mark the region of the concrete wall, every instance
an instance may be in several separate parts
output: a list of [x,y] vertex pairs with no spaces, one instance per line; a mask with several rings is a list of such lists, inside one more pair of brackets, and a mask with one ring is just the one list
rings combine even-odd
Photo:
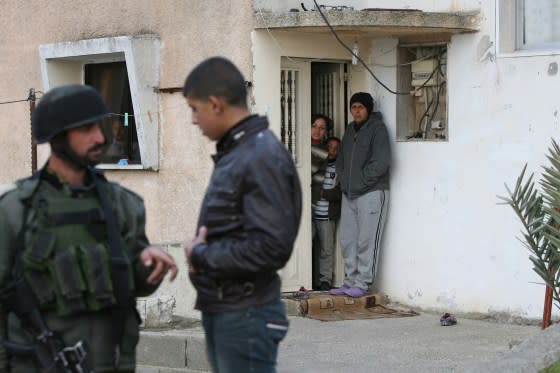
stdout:
[[[161,43],[160,87],[181,87],[188,71],[204,58],[214,55],[223,55],[233,60],[247,77],[251,77],[251,52],[252,8],[249,0],[218,1],[172,0],[166,1],[130,0],[116,1],[101,0],[91,1],[79,0],[27,1],[8,0],[0,2],[0,10],[3,20],[0,31],[0,102],[26,98],[30,87],[43,91],[39,60],[39,46],[43,44],[104,37],[152,34],[159,36]],[[202,137],[198,129],[190,124],[190,112],[181,93],[169,94],[164,93],[159,96],[160,143],[160,171],[109,171],[108,177],[143,195],[147,210],[147,233],[153,243],[180,243],[194,235],[199,206],[212,166],[209,154],[214,151],[213,145]],[[26,139],[30,139],[30,120],[28,103],[0,105],[0,154],[6,165],[0,172],[0,184],[31,174],[30,148]],[[194,293],[183,264],[185,258],[179,244],[170,247],[182,269],[179,277],[173,285],[165,283],[158,294],[164,298],[172,297],[176,300],[175,313],[184,316],[198,316],[193,309]],[[39,148],[39,168],[48,156],[48,145]]]
[[[505,195],[504,182],[513,185],[524,163],[528,162],[530,171],[540,172],[540,166],[546,164],[545,154],[559,127],[558,102],[554,94],[560,77],[547,74],[549,64],[559,59],[555,54],[494,56],[497,43],[495,1],[473,2],[454,7],[459,2],[436,2],[440,5],[451,3],[449,9],[462,10],[480,6],[482,23],[480,33],[455,36],[449,45],[448,54],[449,141],[442,143],[394,142],[394,163],[392,179],[391,209],[385,237],[380,274],[380,287],[396,300],[428,308],[467,312],[504,313],[514,316],[540,318],[545,291],[539,278],[533,271],[528,252],[517,239],[521,228],[511,208],[497,204],[497,195]],[[394,97],[372,82],[372,90],[389,111],[384,111],[392,132],[395,127]],[[390,82],[395,72],[381,72],[381,80]],[[483,58],[488,45],[491,53]]]
[[[551,138],[555,138],[559,127],[557,91],[559,76],[549,72],[549,64],[559,61],[557,53],[518,53],[496,56],[496,1],[387,1],[346,2],[366,7],[408,8],[429,11],[462,11],[481,10],[481,30],[477,33],[454,36],[448,46],[448,98],[449,140],[444,142],[396,142],[396,99],[357,67],[352,68],[350,92],[355,92],[355,82],[363,79],[385,117],[393,142],[393,162],[389,219],[384,238],[378,287],[394,300],[421,307],[454,312],[476,312],[507,315],[511,317],[541,318],[544,295],[543,281],[533,272],[528,252],[517,239],[521,227],[510,207],[499,205],[497,195],[506,195],[504,184],[513,185],[524,163],[528,162],[530,171],[540,172]],[[360,38],[360,52],[370,64],[396,64],[396,39],[370,39]],[[311,48],[315,43],[311,36],[301,35],[294,41],[277,33],[279,44],[291,55],[316,56]],[[255,6],[262,10],[280,11],[298,7],[299,2],[281,1],[255,1]],[[391,87],[396,87],[396,68],[372,67],[380,79]],[[307,49],[292,47],[294,43],[308,44]],[[323,1],[320,3],[338,5],[344,2]],[[307,8],[312,8],[312,2],[306,1]],[[340,57],[336,49],[331,56]],[[330,35],[324,43],[331,43]]]
[[505,195],[504,182],[513,185],[524,163],[529,162],[529,170],[538,172],[545,161],[546,150],[558,130],[557,101],[553,93],[560,77],[547,75],[548,64],[558,59],[555,55],[481,58],[489,42],[494,42],[489,52],[494,54],[497,39],[495,5],[492,0],[481,3],[482,25],[480,33],[453,37],[448,52],[449,141],[444,143],[396,143],[391,210],[381,270],[381,286],[390,294],[402,301],[433,308],[481,312],[503,312],[517,316],[537,318],[542,314],[544,288],[532,270],[527,251],[516,238],[520,232],[520,226],[511,209],[497,204],[497,195]]
[[[407,8],[429,11],[464,11],[481,9],[481,32],[453,37],[448,49],[449,138],[447,142],[396,142],[396,100],[361,69],[352,68],[350,92],[367,89],[371,91],[385,117],[393,142],[394,161],[389,222],[386,229],[378,286],[395,300],[427,308],[457,312],[503,312],[515,316],[538,318],[541,314],[544,289],[531,267],[527,252],[516,239],[520,226],[509,207],[497,206],[497,196],[505,193],[503,183],[513,184],[524,162],[529,162],[529,170],[538,172],[545,159],[546,150],[560,125],[555,94],[559,75],[548,75],[548,64],[558,61],[556,54],[494,56],[497,41],[495,1],[408,1],[385,0],[346,2],[359,9],[369,7]],[[277,82],[266,87],[267,80],[278,74],[280,56],[350,59],[331,36],[272,32],[277,44],[266,30],[252,31],[252,7],[284,11],[299,7],[299,1],[210,1],[172,0],[156,3],[144,0],[102,1],[31,1],[3,0],[0,7],[3,20],[0,30],[0,101],[26,99],[29,88],[41,89],[38,48],[40,44],[122,35],[155,34],[161,38],[160,88],[181,86],[188,70],[205,57],[218,54],[234,59],[249,80],[255,74],[255,109],[270,113],[274,130],[278,131]],[[168,297],[175,301],[174,314],[197,317],[192,308],[194,292],[187,278],[179,243],[193,236],[200,202],[212,166],[208,155],[214,148],[190,122],[190,113],[181,94],[160,94],[160,172],[128,171],[111,171],[108,176],[144,196],[148,213],[147,230],[152,241],[167,244],[181,266],[181,275],[173,285],[165,284],[158,294],[161,299]],[[29,108],[26,102],[0,106],[0,153],[6,165],[0,172],[1,183],[30,174]],[[396,62],[395,39],[363,39],[359,40],[361,54],[371,63],[391,64]],[[394,87],[396,80],[395,69],[373,67],[381,80]],[[49,152],[41,147],[39,160],[44,161]],[[340,5],[340,1],[321,1],[325,4]],[[481,59],[491,42],[490,54]],[[313,7],[312,1],[304,1],[308,9]]]
[[[408,9],[416,9],[433,12],[451,12],[478,9],[482,3],[493,3],[493,1],[471,0],[410,0],[406,1],[398,0],[354,0],[350,1],[332,0],[317,0],[318,5],[333,6],[344,6],[353,7],[354,10],[360,10],[368,8]],[[313,0],[252,0],[256,10],[259,9],[276,12],[284,12],[294,8],[302,11],[301,3],[309,10],[313,10],[315,6]]]

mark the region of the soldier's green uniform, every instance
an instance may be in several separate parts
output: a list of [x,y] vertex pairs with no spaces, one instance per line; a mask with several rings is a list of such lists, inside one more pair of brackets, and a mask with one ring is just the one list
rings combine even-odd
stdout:
[[[50,143],[52,155],[45,167],[33,176],[0,188],[0,372],[34,373],[39,371],[88,373],[117,372],[133,372],[135,368],[135,350],[139,337],[139,316],[136,309],[136,297],[148,295],[155,291],[160,280],[174,263],[171,257],[159,253],[156,248],[150,248],[145,232],[145,209],[140,197],[117,184],[108,182],[99,170],[92,168],[100,159],[95,156],[105,140],[99,122],[110,115],[101,95],[89,86],[69,85],[54,88],[43,95],[32,116],[32,129],[37,143]],[[69,175],[77,185],[71,185],[62,178],[61,173]],[[86,360],[82,366],[82,342],[87,353]],[[154,265],[150,269],[144,265],[141,257]],[[73,361],[70,371],[64,367],[66,361]],[[85,126],[71,135],[69,131]],[[38,346],[30,351],[24,346]],[[57,371],[50,370],[56,363]]]
[[[82,339],[89,346],[88,363],[94,372],[113,372],[114,347],[112,343],[114,323],[112,319],[111,308],[115,301],[112,291],[109,259],[111,254],[107,240],[105,221],[95,188],[86,188],[76,192],[50,172],[42,170],[38,176],[22,180],[11,186],[4,186],[5,193],[0,197],[0,284],[6,284],[13,274],[17,250],[21,250],[21,268],[40,304],[41,311],[50,330],[60,333],[66,344],[71,345]],[[153,292],[157,287],[146,283],[149,271],[138,258],[140,253],[149,243],[144,231],[145,219],[143,201],[139,196],[114,183],[104,182],[122,237],[123,249],[130,260],[131,291],[134,296],[144,296]],[[126,317],[121,347],[119,370],[133,372],[135,364],[135,350],[139,334],[139,318],[134,304],[130,304]],[[26,335],[18,318],[0,305],[0,333],[9,340],[29,344],[33,343],[33,336]],[[35,372],[31,358],[18,358],[11,356],[11,372]],[[0,346],[0,371],[7,366],[8,361],[5,349]]]

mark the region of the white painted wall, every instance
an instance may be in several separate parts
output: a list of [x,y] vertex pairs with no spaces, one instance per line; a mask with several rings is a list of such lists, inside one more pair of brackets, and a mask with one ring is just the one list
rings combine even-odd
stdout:
[[[385,236],[380,273],[380,285],[393,299],[427,308],[475,312],[504,312],[514,316],[538,318],[542,315],[544,288],[532,270],[528,252],[516,238],[521,230],[511,208],[497,204],[497,195],[505,195],[504,182],[513,185],[525,161],[529,163],[529,169],[538,171],[545,162],[546,150],[559,127],[557,115],[558,102],[554,94],[559,77],[546,75],[549,63],[557,60],[557,56],[512,57],[480,60],[486,38],[496,44],[494,1],[487,1],[481,6],[482,24],[480,33],[457,36],[453,38],[448,51],[449,141],[444,143],[394,142],[394,159],[390,216]],[[393,99],[372,83],[372,90],[380,102],[391,108]],[[394,138],[395,112],[382,107]],[[395,73],[381,74],[382,80],[390,82]]]
[[[448,46],[449,140],[445,142],[396,142],[396,98],[376,83],[357,66],[352,69],[350,92],[366,89],[372,93],[385,119],[393,141],[393,158],[390,211],[384,239],[378,287],[396,301],[439,311],[497,313],[537,319],[541,317],[544,297],[544,287],[532,268],[528,252],[516,238],[520,233],[520,226],[510,207],[499,205],[497,195],[505,195],[504,182],[513,185],[524,163],[529,162],[529,170],[539,172],[546,159],[547,149],[560,126],[558,101],[556,94],[560,76],[547,74],[549,64],[560,59],[556,54],[515,54],[495,58],[497,41],[495,1],[388,1],[337,2],[321,1],[325,4],[358,3],[365,7],[413,8],[428,11],[467,11],[480,9],[482,29],[478,33],[455,36]],[[295,38],[289,34],[273,33],[284,51],[275,48],[278,54],[300,55],[315,58],[322,56],[321,47],[329,51],[331,57],[350,59],[346,52],[338,50],[331,37],[301,34]],[[391,64],[396,63],[395,39],[360,40],[361,53],[370,63]],[[374,71],[383,82],[394,88],[396,84],[396,68],[373,67]],[[255,1],[263,9],[279,10],[282,6],[298,7],[289,1]],[[263,62],[255,65],[255,79],[259,79]],[[489,43],[493,43],[486,58],[481,59]],[[271,59],[279,57],[272,52]]]
[[[347,6],[352,7],[356,10],[360,10],[368,8],[408,9],[417,9],[434,12],[449,12],[471,10],[480,8],[482,3],[493,3],[493,0],[412,0],[405,1],[399,0],[353,0],[349,1],[339,0],[317,0],[318,5],[335,6]],[[306,9],[310,10],[314,9],[314,0],[253,0],[254,8],[259,8],[263,10],[277,12],[284,12],[293,9],[303,10],[301,4],[303,3]]]
[[[506,312],[516,315],[537,318],[541,315],[544,289],[532,271],[527,252],[516,239],[520,226],[509,208],[497,205],[496,195],[505,193],[503,182],[514,183],[524,162],[529,162],[529,169],[538,171],[545,162],[546,149],[559,126],[557,98],[558,75],[547,75],[548,64],[559,60],[557,55],[513,55],[480,61],[486,45],[493,41],[492,54],[496,45],[494,0],[479,1],[425,0],[409,1],[391,0],[349,1],[323,0],[321,4],[352,5],[359,9],[369,7],[407,8],[429,11],[464,11],[480,9],[482,17],[481,32],[454,37],[449,46],[449,141],[434,143],[395,143],[395,97],[381,89],[361,68],[352,68],[350,91],[368,90],[372,92],[386,120],[393,142],[394,164],[392,178],[391,207],[379,272],[379,285],[392,299],[424,307],[451,311]],[[177,0],[154,11],[152,1],[127,0],[115,8],[109,0],[92,2],[59,0],[49,1],[49,8],[41,1],[16,2],[2,1],[2,9],[7,15],[0,29],[0,74],[4,83],[0,88],[1,100],[24,99],[30,87],[41,88],[39,48],[42,44],[100,37],[144,34],[148,29],[161,37],[160,88],[181,86],[187,72],[203,58],[217,54],[232,58],[254,84],[254,106],[260,112],[269,112],[273,130],[279,133],[279,69],[281,56],[316,58],[351,59],[330,35],[254,31],[251,41],[252,20],[251,7],[248,1],[204,2]],[[174,244],[169,248],[181,266],[181,277],[172,285],[165,284],[158,293],[163,297],[170,296],[177,300],[176,313],[183,316],[199,316],[192,308],[195,293],[186,276],[180,242],[193,236],[197,211],[212,166],[209,155],[214,149],[190,123],[190,114],[181,94],[159,96],[160,134],[160,172],[113,171],[108,176],[144,196],[148,214],[147,231],[153,242]],[[28,175],[30,167],[29,130],[29,104],[23,103],[0,106],[1,154],[9,166],[0,171],[0,181],[5,182]],[[368,61],[386,64],[395,63],[394,39],[375,40],[359,39],[360,52]],[[300,1],[274,0],[253,0],[264,10],[298,8]],[[374,67],[375,71],[384,82],[394,87],[396,77],[394,69]],[[44,14],[42,21],[22,31],[20,25],[35,14]],[[312,8],[312,1],[303,0],[307,7]]]

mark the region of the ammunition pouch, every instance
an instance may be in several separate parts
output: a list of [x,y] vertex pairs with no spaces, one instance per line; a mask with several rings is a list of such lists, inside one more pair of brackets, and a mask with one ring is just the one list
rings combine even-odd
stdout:
[[[63,250],[58,250],[49,259],[45,258],[40,262],[32,262],[33,270],[25,271],[25,277],[33,291],[41,307],[45,306],[54,305],[59,315],[68,315],[87,310],[96,311],[114,305],[115,301],[111,279],[109,254],[104,244],[87,244],[76,246],[70,246]],[[24,253],[23,262],[27,264],[32,261]],[[125,273],[129,269],[125,263]]]
[[119,258],[119,278],[117,282],[112,281],[113,267],[107,236],[107,223],[104,212],[95,195],[90,198],[76,198],[47,195],[36,196],[31,207],[34,228],[28,236],[21,258],[24,277],[37,299],[40,309],[55,309],[59,316],[71,315],[86,311],[97,311],[117,305],[114,284],[124,284],[127,288],[124,293],[132,292],[133,276],[131,264],[126,256]]

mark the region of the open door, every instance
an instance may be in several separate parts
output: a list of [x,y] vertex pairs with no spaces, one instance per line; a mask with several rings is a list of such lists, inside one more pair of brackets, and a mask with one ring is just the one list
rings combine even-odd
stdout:
[[281,139],[293,157],[300,179],[303,197],[302,202],[302,217],[299,232],[295,244],[293,253],[290,260],[281,272],[282,282],[282,291],[296,291],[302,286],[311,289],[312,263],[311,232],[311,151],[310,137],[311,101],[311,78],[309,62],[282,57],[280,77],[281,85],[281,129],[280,133]]
[[[322,62],[311,62],[311,89],[312,114],[316,114],[320,113],[329,117],[333,120],[333,127],[328,135],[337,137],[342,139],[348,118],[348,111],[346,103],[347,99],[347,67],[345,62]],[[335,241],[335,256],[333,286],[338,287],[342,285],[345,276],[344,271],[344,261],[342,257],[338,231],[340,226],[340,220],[337,225],[337,233]]]

